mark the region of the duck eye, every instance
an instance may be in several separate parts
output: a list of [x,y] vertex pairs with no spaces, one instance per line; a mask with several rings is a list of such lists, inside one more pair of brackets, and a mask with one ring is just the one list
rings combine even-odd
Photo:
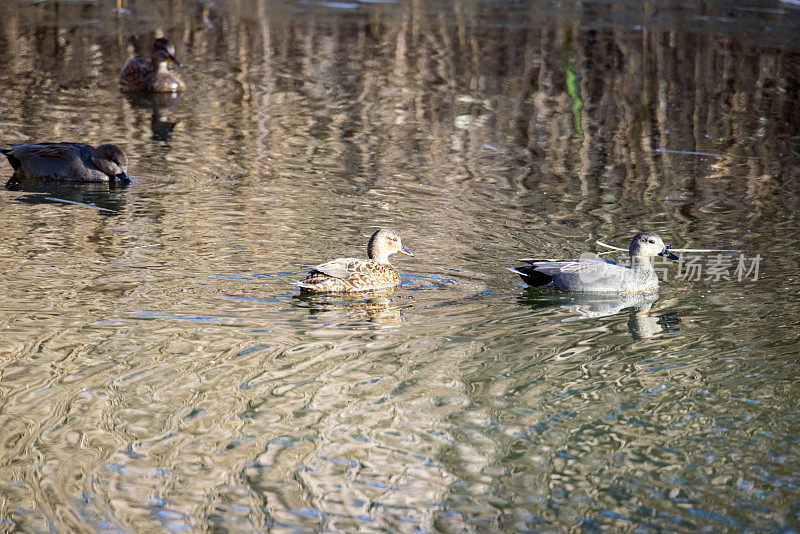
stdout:
[[655,242],[652,238],[651,240],[650,238],[649,243],[654,244],[655,244]]

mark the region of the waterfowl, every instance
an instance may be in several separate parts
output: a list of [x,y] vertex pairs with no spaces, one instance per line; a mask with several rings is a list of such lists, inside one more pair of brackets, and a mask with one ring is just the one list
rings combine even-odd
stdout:
[[112,180],[130,181],[127,172],[128,161],[124,152],[117,145],[107,144],[95,148],[88,144],[63,142],[59,143],[26,144],[11,145],[11,148],[0,149],[0,153],[5,155],[15,171],[15,176],[23,178],[44,179],[85,182],[100,182]]
[[678,256],[670,252],[659,236],[653,233],[638,233],[633,238],[629,246],[630,265],[625,265],[593,256],[582,257],[578,259],[557,260],[519,259],[529,265],[511,268],[509,270],[519,275],[523,281],[532,286],[563,291],[594,292],[614,292],[618,293],[652,291],[658,289],[658,277],[649,259],[656,255],[678,260]]
[[176,74],[169,70],[168,66],[170,61],[179,67],[183,66],[174,55],[175,51],[174,47],[166,38],[156,38],[153,43],[150,62],[138,57],[130,59],[124,65],[120,77],[120,84],[123,90],[132,91],[143,91],[167,93],[185,90],[185,84]]
[[383,289],[398,286],[401,281],[400,276],[396,268],[391,265],[388,258],[392,254],[397,252],[411,256],[414,255],[403,247],[400,236],[395,232],[389,229],[384,228],[377,231],[370,237],[367,247],[368,259],[346,258],[339,258],[313,267],[306,278],[296,283],[302,291],[313,292],[354,292]]

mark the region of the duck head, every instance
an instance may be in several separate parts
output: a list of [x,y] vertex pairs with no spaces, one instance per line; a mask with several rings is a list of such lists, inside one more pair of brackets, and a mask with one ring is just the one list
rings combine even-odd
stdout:
[[638,233],[633,238],[629,247],[629,253],[633,262],[640,260],[646,260],[653,256],[661,256],[678,261],[679,257],[669,251],[669,247],[665,246],[661,238],[657,235],[653,233]]
[[117,179],[123,182],[131,182],[127,174],[127,168],[128,162],[127,157],[123,151],[115,145],[111,144],[106,144],[98,147],[93,153],[92,160],[97,168],[112,179]]
[[397,252],[411,256],[414,255],[403,247],[400,236],[392,230],[384,228],[374,232],[368,243],[368,257],[373,260],[383,263],[389,263],[388,259],[389,255]]
[[184,65],[175,57],[175,47],[165,38],[157,38],[154,41],[151,53],[151,59],[153,64],[158,70],[162,70],[166,68],[168,61],[172,61],[176,66],[181,67]]

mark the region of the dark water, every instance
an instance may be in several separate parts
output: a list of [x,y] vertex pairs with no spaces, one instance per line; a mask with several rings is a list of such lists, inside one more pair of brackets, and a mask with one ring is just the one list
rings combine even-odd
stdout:
[[[797,209],[800,204],[800,8],[793,2],[662,4],[617,3],[345,2],[173,2],[73,2],[0,2],[0,142],[66,140],[119,144],[128,153],[134,183],[126,188],[17,184],[0,192],[0,529],[29,532],[264,531],[799,531],[800,527],[800,340]],[[735,276],[739,255],[731,256],[727,279],[714,280],[708,256],[698,281],[682,278],[671,263],[658,296],[597,301],[529,292],[507,268],[522,256],[572,256],[594,248],[596,238],[622,246],[636,230],[653,230],[678,247],[739,249],[749,265],[761,256],[757,278]],[[393,226],[416,256],[395,259],[405,282],[393,293],[358,297],[300,297],[292,284],[309,266],[337,256],[358,256],[376,226]],[[119,94],[116,80],[122,63],[159,34],[174,41],[188,88],[180,99],[155,101]],[[0,161],[3,182],[12,168]]]

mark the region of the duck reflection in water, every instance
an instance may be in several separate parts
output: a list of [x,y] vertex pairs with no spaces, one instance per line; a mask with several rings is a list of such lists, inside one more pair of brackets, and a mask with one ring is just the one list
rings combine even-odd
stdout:
[[527,288],[518,299],[519,304],[529,307],[534,310],[560,309],[573,315],[560,320],[560,322],[567,322],[611,316],[627,310],[629,314],[627,326],[630,333],[635,339],[649,338],[663,332],[677,331],[680,321],[678,314],[674,312],[658,314],[652,314],[653,307],[659,296],[657,291],[620,294],[584,293],[555,293],[535,288]]
[[32,194],[19,196],[15,201],[30,204],[82,204],[97,208],[105,215],[115,215],[124,210],[126,203],[126,192],[129,184],[117,181],[103,182],[66,182],[26,178],[14,176],[6,183],[6,188],[11,191],[18,191]]
[[367,322],[371,324],[395,324],[401,322],[401,308],[397,302],[397,298],[392,298],[397,292],[396,287],[355,293],[311,293],[303,292],[293,297],[294,302],[300,307],[307,308],[310,315],[317,316],[324,319],[326,323],[342,323]]
[[174,110],[180,101],[181,97],[181,93],[156,93],[140,91],[132,92],[127,90],[124,94],[128,102],[135,108],[152,110],[151,125],[152,136],[154,140],[161,141],[167,141],[171,140],[175,126],[180,122],[175,118]]

